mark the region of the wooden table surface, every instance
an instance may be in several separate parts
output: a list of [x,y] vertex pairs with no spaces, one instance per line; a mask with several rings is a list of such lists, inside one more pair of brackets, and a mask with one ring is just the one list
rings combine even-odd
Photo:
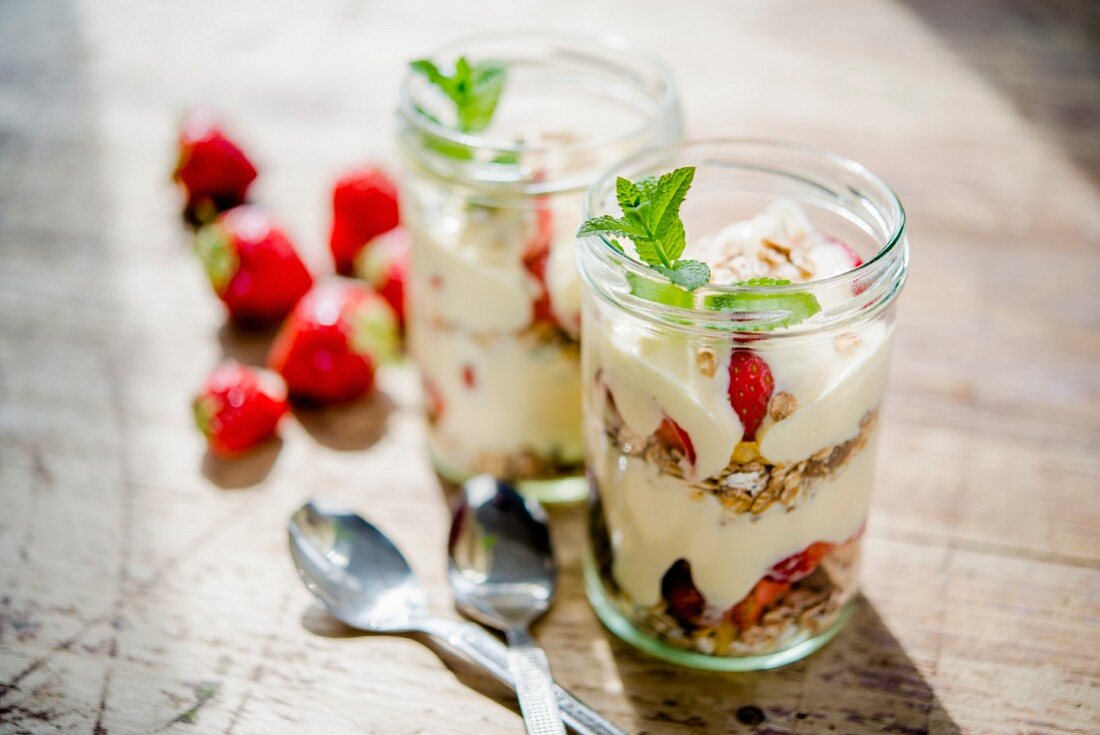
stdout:
[[[658,50],[680,70],[690,135],[743,134],[790,138],[842,152],[871,166],[898,189],[911,217],[912,278],[904,292],[865,565],[865,595],[849,628],[825,650],[782,671],[719,676],[664,665],[635,652],[602,630],[583,598],[578,566],[583,514],[577,509],[553,512],[564,569],[561,599],[537,630],[562,684],[635,733],[1100,733],[1100,26],[1096,4],[887,0],[676,3],[497,0],[493,2],[167,3],[4,0],[0,14],[0,731],[111,733],[519,733],[522,729],[509,693],[464,664],[409,638],[356,637],[313,609],[284,548],[286,517],[308,495],[349,502],[393,535],[426,581],[434,611],[454,615],[443,575],[447,500],[424,458],[415,377],[405,368],[382,375],[383,396],[345,409],[300,414],[284,431],[282,444],[234,466],[208,461],[189,417],[189,396],[220,356],[262,357],[265,340],[231,334],[188,249],[168,175],[178,110],[196,102],[218,109],[263,169],[255,194],[288,228],[315,267],[325,266],[328,188],[338,172],[363,159],[390,159],[396,83],[404,61],[463,31],[519,25],[617,31]],[[760,708],[764,722],[745,725],[748,706]]]

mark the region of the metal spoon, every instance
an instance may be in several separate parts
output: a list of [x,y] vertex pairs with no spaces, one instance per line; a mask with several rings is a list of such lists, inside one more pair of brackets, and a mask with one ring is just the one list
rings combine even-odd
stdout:
[[481,475],[464,483],[461,501],[455,511],[450,534],[448,576],[458,607],[471,618],[504,632],[509,645],[508,660],[528,735],[552,735],[565,733],[557,703],[547,655],[529,632],[529,626],[550,608],[556,588],[557,568],[554,559],[545,515],[535,500],[527,500],[509,485],[488,475]]
[[[291,554],[300,576],[307,587],[335,618],[351,627],[382,634],[426,633],[479,666],[504,684],[513,687],[505,646],[495,637],[475,624],[435,617],[429,614],[422,585],[397,547],[379,530],[348,508],[332,502],[311,500],[292,515],[288,527]],[[626,735],[620,729],[560,687],[555,686],[555,695],[566,723],[579,735]]]

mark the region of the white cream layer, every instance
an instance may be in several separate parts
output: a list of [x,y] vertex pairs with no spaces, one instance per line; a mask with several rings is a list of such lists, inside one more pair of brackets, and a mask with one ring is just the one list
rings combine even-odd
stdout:
[[482,453],[510,454],[530,450],[547,457],[556,456],[567,462],[579,462],[583,455],[581,425],[580,372],[575,350],[568,353],[556,344],[532,346],[511,335],[482,339],[454,330],[419,324],[413,332],[413,347],[423,376],[432,382],[439,392],[443,405],[442,413],[433,429],[437,443],[450,459],[468,466]]

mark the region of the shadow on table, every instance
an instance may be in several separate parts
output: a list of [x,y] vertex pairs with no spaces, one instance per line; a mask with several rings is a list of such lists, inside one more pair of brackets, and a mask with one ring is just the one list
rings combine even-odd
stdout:
[[370,395],[350,403],[320,407],[294,406],[295,416],[304,429],[320,444],[341,451],[353,451],[366,449],[373,445],[385,434],[387,421],[396,408],[396,404],[390,396],[380,389],[375,389]]
[[1100,146],[1094,145],[1100,125],[1100,4],[1092,0],[1050,0],[1038,4],[1013,0],[979,0],[961,3],[956,0],[900,0],[901,4],[926,23],[948,46],[1002,93],[1022,117],[1039,127],[1067,153],[1094,182],[1100,182]]
[[833,642],[803,661],[774,671],[733,674],[702,672],[666,664],[643,655],[600,628],[611,648],[625,694],[634,708],[640,733],[716,732],[765,732],[770,735],[827,733],[900,733],[906,735],[958,735],[960,731],[910,658],[869,601],[861,597],[847,626]]
[[245,364],[264,367],[267,363],[267,356],[274,338],[278,331],[278,325],[260,330],[244,330],[227,321],[218,330],[217,337],[223,358],[232,359]]
[[223,458],[216,455],[208,449],[203,456],[201,470],[204,476],[215,485],[223,489],[238,489],[250,487],[259,483],[269,474],[283,446],[281,438],[273,437],[238,457]]

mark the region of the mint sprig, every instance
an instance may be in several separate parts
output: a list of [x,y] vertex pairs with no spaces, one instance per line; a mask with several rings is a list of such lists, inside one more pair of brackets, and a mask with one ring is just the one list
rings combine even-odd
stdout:
[[[604,215],[587,220],[578,231],[578,236],[597,234],[626,237],[633,241],[639,258],[671,281],[678,289],[650,288],[648,298],[679,306],[693,302],[689,294],[676,293],[680,290],[691,292],[710,281],[710,268],[701,261],[679,258],[686,246],[686,236],[679,210],[692,183],[695,172],[695,167],[683,167],[657,177],[649,176],[633,182],[619,176],[616,182],[616,195],[623,217]],[[642,279],[636,278],[630,283],[636,294]],[[612,245],[621,251],[621,245],[612,238]]]
[[504,65],[492,62],[472,64],[462,55],[455,63],[453,74],[449,76],[443,73],[433,61],[422,59],[411,62],[410,66],[413,70],[426,76],[430,82],[439,88],[455,105],[457,128],[463,132],[479,132],[488,126],[498,105],[506,79],[506,71]]
[[[616,251],[625,254],[621,245],[612,235],[632,239],[639,258],[670,281],[647,278],[635,273],[625,274],[632,293],[640,298],[686,309],[696,308],[696,297],[692,292],[710,281],[710,269],[704,262],[679,258],[686,246],[685,229],[679,210],[693,182],[695,167],[683,167],[657,177],[645,177],[634,183],[620,176],[616,182],[616,197],[622,212],[622,217],[606,215],[588,219],[578,230],[578,236],[599,234],[605,236]],[[784,312],[784,316],[762,322],[758,320],[733,325],[733,329],[764,331],[791,326],[809,318],[821,310],[818,300],[808,290],[784,293],[736,292],[704,295],[702,304],[706,309],[747,313]],[[790,279],[757,278],[732,284],[747,287],[791,286]]]
[[[751,322],[743,328],[755,331],[766,331],[791,326],[806,320],[821,310],[820,303],[812,293],[805,291],[796,291],[787,293],[761,293],[753,292],[710,294],[704,297],[704,305],[707,309],[742,312],[787,312],[785,317],[763,323]],[[783,286],[792,285],[789,279],[766,278],[757,278],[735,283],[735,286],[757,287],[768,286]]]

